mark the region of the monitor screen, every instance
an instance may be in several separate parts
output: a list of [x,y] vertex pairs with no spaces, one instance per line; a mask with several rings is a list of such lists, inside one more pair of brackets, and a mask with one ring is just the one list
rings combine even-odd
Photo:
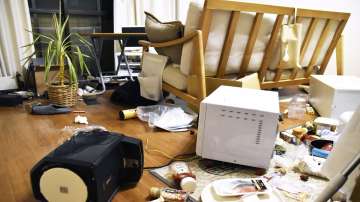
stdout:
[[[132,36],[128,38],[126,43],[126,47],[137,47],[139,46],[138,41],[141,40],[148,40],[148,38],[147,37],[139,36]],[[122,27],[122,33],[145,33],[145,27]]]

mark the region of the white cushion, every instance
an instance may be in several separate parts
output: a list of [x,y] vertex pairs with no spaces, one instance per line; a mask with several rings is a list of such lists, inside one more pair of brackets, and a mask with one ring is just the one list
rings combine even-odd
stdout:
[[180,70],[180,66],[176,64],[170,64],[166,66],[163,72],[163,81],[180,90],[186,90],[187,88],[187,76],[183,74]]
[[[205,53],[206,72],[211,76],[215,75],[220,61],[221,52],[224,45],[224,42],[226,35],[230,18],[230,12],[216,11],[214,14],[213,21],[210,30],[207,47]],[[238,24],[236,29],[235,34],[230,53],[225,73],[228,74],[235,73],[239,72],[242,60],[246,49],[247,43],[255,15],[254,13],[241,12]],[[261,63],[266,45],[270,37],[274,20],[273,21],[274,16],[269,16],[265,15],[263,19],[253,51],[252,56],[249,62],[248,69],[249,72],[253,72],[258,71]],[[220,28],[216,25],[220,23],[224,25]],[[214,49],[218,52],[216,55],[213,53]],[[212,34],[216,32],[216,35]]]
[[[205,51],[205,72],[207,76],[212,76],[216,75],[217,70],[229,23],[231,12],[229,11],[221,11],[217,10],[213,12],[212,21],[209,32],[208,40]],[[252,23],[255,15],[251,13],[242,12],[237,27],[229,57],[228,64],[226,70],[226,74],[238,72],[243,57]],[[265,15],[258,35],[258,39],[255,44],[253,51],[253,55],[249,63],[249,71],[253,72],[258,70],[263,56],[263,52],[270,37],[275,16],[269,16]],[[200,20],[203,6],[195,2],[191,2],[189,6],[188,14],[185,25],[185,35],[197,29],[200,29]],[[182,73],[186,75],[190,75],[193,52],[193,48],[192,41],[184,44],[183,48],[180,68]]]
[[[322,48],[317,61],[316,60],[316,65],[320,65],[327,51],[334,36],[337,28],[339,24],[339,21],[335,20],[331,20],[330,23],[330,30],[329,34],[325,40],[324,45]],[[317,43],[317,41],[316,41],[312,43]],[[307,65],[308,65],[308,63],[304,63]],[[321,35],[320,32],[319,35]]]

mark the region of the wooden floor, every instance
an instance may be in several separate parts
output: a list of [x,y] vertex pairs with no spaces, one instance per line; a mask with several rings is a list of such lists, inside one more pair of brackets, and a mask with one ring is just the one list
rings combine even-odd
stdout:
[[[0,202],[7,202],[18,201],[29,202],[34,201],[31,189],[29,175],[30,170],[35,163],[65,140],[71,134],[69,128],[82,127],[73,123],[75,114],[54,115],[50,116],[31,115],[26,112],[22,105],[18,107],[0,107]],[[152,148],[158,148],[167,152],[172,155],[193,152],[195,147],[195,139],[189,132],[185,132],[173,134],[161,131],[154,131],[145,124],[136,119],[121,121],[118,118],[118,113],[121,109],[121,107],[111,104],[106,96],[99,99],[100,104],[88,106],[81,103],[74,109],[81,110],[85,110],[90,124],[99,125],[104,127],[109,130],[146,140],[147,137],[151,137],[149,144]],[[163,184],[147,172],[144,172],[140,182],[135,189],[123,191],[116,195],[113,201],[137,201],[144,201],[148,194],[148,189],[152,186],[163,186]],[[157,166],[166,163],[167,159],[157,154],[151,154],[145,153],[145,166]]]
[[[26,112],[23,106],[16,107],[0,107],[0,202],[11,202],[15,201],[24,202],[28,202],[35,201],[32,195],[29,173],[33,165],[44,156],[55,148],[71,135],[70,128],[76,128],[81,126],[73,123],[75,114],[71,113],[70,114],[46,116],[31,115]],[[149,145],[153,148],[160,149],[174,156],[180,154],[194,152],[196,137],[188,132],[174,133],[170,133],[158,130],[155,131],[147,126],[147,124],[135,119],[124,121],[118,120],[118,113],[122,108],[108,102],[108,94],[98,99],[100,104],[89,106],[81,103],[76,106],[74,110],[85,110],[90,124],[103,126],[109,130],[146,140],[146,138],[151,137]],[[137,202],[146,200],[149,188],[153,186],[163,186],[165,185],[145,171],[140,181],[136,187],[131,189],[122,191],[117,194],[113,201],[117,202],[132,201]],[[167,159],[158,154],[145,153],[145,166],[158,166],[167,162]],[[281,130],[291,125],[298,124],[298,121],[287,120],[279,125]],[[284,108],[283,103],[280,107]],[[308,120],[313,117],[307,117]]]

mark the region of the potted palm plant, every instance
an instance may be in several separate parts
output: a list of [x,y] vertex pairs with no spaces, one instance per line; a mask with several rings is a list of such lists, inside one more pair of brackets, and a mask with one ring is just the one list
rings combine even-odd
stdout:
[[[70,40],[73,38],[77,38],[81,45],[85,45],[91,53],[92,49],[91,44],[78,34],[74,33],[66,34],[65,29],[69,19],[69,15],[62,23],[61,8],[61,3],[59,15],[54,14],[52,18],[54,32],[48,35],[37,33],[33,33],[34,37],[34,41],[31,45],[32,45],[38,41],[42,41],[47,47],[43,53],[45,72],[44,71],[45,81],[48,87],[48,96],[51,103],[62,106],[72,106],[76,104],[77,100],[78,78],[79,73],[83,74],[85,70],[88,75],[90,75],[90,73],[85,62],[85,58],[91,58],[83,52],[78,45],[74,45]],[[49,71],[56,68],[58,71],[55,78],[49,79]],[[27,58],[28,59],[31,57],[36,54],[37,50]]]

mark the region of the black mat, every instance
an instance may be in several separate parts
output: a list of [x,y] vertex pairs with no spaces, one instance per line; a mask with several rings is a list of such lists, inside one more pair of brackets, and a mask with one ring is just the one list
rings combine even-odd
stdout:
[[92,97],[94,96],[90,97],[83,97],[83,99],[86,105],[95,105],[100,103],[97,101],[97,97],[96,96]]

